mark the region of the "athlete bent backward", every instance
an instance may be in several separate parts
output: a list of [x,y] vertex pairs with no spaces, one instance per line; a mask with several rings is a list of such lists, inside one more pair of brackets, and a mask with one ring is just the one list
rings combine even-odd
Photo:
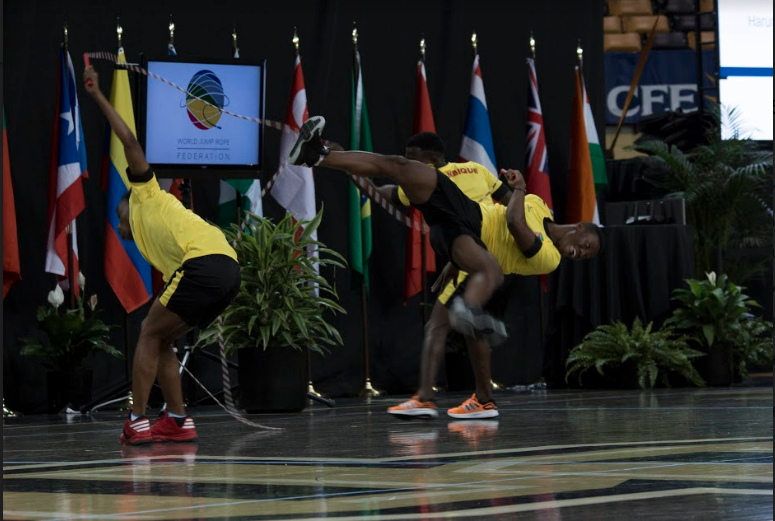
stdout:
[[[487,339],[492,346],[506,339],[504,324],[482,310],[504,277],[497,255],[508,255],[512,250],[527,252],[534,248],[538,239],[528,226],[516,226],[516,219],[507,220],[506,207],[500,212],[489,211],[488,206],[477,204],[465,196],[449,178],[431,166],[399,156],[384,156],[377,154],[353,151],[347,152],[333,151],[324,145],[320,136],[326,121],[319,115],[310,119],[302,126],[299,137],[289,153],[289,160],[292,164],[313,166],[317,165],[345,171],[362,177],[385,177],[400,185],[410,203],[420,211],[439,239],[434,246],[439,254],[449,259],[453,266],[468,273],[468,281],[462,295],[453,300],[449,312],[451,327],[462,334]],[[595,255],[601,246],[596,226],[582,223],[558,230],[556,237],[558,248],[564,255],[579,259]],[[524,197],[516,198],[512,195],[508,208],[521,207],[524,203]]]
[[[116,208],[119,221],[118,232],[123,240],[134,240],[143,257],[162,273],[166,286],[154,301],[142,326],[135,353],[132,378],[133,408],[120,436],[121,442],[134,445],[158,441],[188,442],[198,439],[194,422],[184,411],[178,361],[170,343],[195,327],[205,327],[221,314],[238,292],[241,279],[237,256],[221,231],[185,208],[175,197],[161,190],[140,146],[131,131],[100,90],[97,74],[91,66],[84,71],[85,87],[107,118],[113,131],[123,144],[128,164],[127,173],[130,189]],[[155,379],[159,382],[168,410],[152,425],[145,415],[149,394]]]

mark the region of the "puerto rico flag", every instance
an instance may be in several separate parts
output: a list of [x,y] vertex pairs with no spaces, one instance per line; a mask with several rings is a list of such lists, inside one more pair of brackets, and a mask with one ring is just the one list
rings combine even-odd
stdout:
[[473,161],[486,167],[495,176],[497,174],[493,142],[490,125],[481,71],[478,53],[474,58],[468,109],[463,139],[459,156],[461,161]]
[[528,67],[529,87],[527,122],[527,146],[526,150],[527,192],[539,196],[546,203],[550,210],[553,210],[548,163],[548,158],[542,112],[539,96],[537,78],[534,60],[528,57],[527,62]]
[[[88,177],[85,146],[75,83],[75,73],[69,53],[62,47],[60,51],[60,59],[58,89],[52,144],[48,214],[49,222],[45,271],[56,274],[64,287],[69,287],[68,274],[72,273],[76,278],[79,270],[76,225],[75,219],[85,208],[82,179]],[[73,256],[73,266],[69,266],[68,243],[68,225],[70,229],[70,237]],[[72,290],[79,294],[79,289],[76,284]]]

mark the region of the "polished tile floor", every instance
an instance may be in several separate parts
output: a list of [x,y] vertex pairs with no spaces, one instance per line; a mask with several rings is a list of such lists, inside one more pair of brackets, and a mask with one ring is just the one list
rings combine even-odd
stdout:
[[[245,426],[215,408],[194,410],[200,436],[199,444],[158,444],[150,447],[122,448],[117,439],[123,420],[117,413],[99,412],[93,418],[44,416],[5,420],[3,436],[3,519],[97,519],[144,520],[179,519],[297,520],[327,518],[342,520],[518,519],[522,520],[733,519],[773,519],[773,388],[702,389],[666,389],[643,394],[637,391],[583,391],[503,392],[496,394],[501,414],[497,421],[452,421],[443,415],[438,420],[403,422],[386,415],[385,408],[401,397],[339,400],[333,409],[317,404],[296,415],[267,415],[251,418],[283,430],[267,431]],[[465,396],[445,394],[440,396],[440,406],[456,406]]]

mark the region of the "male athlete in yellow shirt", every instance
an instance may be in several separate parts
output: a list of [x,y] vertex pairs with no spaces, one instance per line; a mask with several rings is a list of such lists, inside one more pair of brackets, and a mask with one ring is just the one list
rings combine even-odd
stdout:
[[[133,409],[120,436],[121,442],[133,445],[161,441],[183,442],[197,440],[197,435],[193,419],[184,412],[178,361],[170,343],[195,327],[205,327],[218,317],[236,295],[240,286],[240,269],[236,254],[221,231],[185,208],[174,196],[161,190],[140,146],[132,132],[100,90],[97,74],[91,66],[84,71],[85,87],[107,118],[113,131],[123,144],[128,165],[127,172],[130,189],[121,200],[116,211],[119,219],[118,232],[123,240],[134,240],[142,256],[161,273],[167,285],[154,301],[142,325],[134,358],[132,381]],[[145,415],[149,393],[156,378],[159,382],[168,407],[166,413],[152,425]]]
[[[516,190],[505,207],[492,207],[474,202],[465,196],[453,181],[432,166],[398,156],[384,156],[372,153],[333,151],[323,144],[320,136],[325,126],[325,119],[316,115],[301,127],[299,137],[289,153],[289,160],[292,164],[312,166],[318,165],[341,170],[363,177],[387,177],[399,185],[410,203],[421,211],[437,240],[433,247],[437,253],[449,259],[452,267],[461,269],[469,274],[462,296],[453,300],[449,313],[451,327],[462,334],[488,340],[492,344],[502,342],[506,336],[504,324],[482,309],[502,282],[504,270],[509,273],[531,266],[525,259],[539,255],[536,265],[546,263],[553,270],[559,262],[560,255],[576,260],[591,258],[598,253],[602,245],[599,228],[589,222],[561,226],[550,222],[535,231],[527,224],[524,181],[518,172],[509,170],[510,184]],[[435,404],[428,402],[429,416],[438,415]],[[553,247],[542,248],[546,239],[544,230]],[[540,273],[543,267],[537,267],[529,273]]]

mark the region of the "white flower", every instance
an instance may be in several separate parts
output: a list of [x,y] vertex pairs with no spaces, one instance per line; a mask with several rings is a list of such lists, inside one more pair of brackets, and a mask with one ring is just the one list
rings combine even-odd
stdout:
[[717,278],[716,276],[716,273],[713,271],[709,272],[706,272],[706,276],[710,283],[714,285],[715,287]]
[[54,290],[50,291],[48,295],[48,302],[57,308],[63,303],[65,299],[64,294],[60,286],[57,284]]
[[83,293],[85,286],[86,281],[85,277],[81,271],[79,271],[77,279],[77,280],[78,285]]
[[96,307],[98,302],[98,298],[96,293],[92,295],[88,301],[88,304],[92,312],[94,311]]

